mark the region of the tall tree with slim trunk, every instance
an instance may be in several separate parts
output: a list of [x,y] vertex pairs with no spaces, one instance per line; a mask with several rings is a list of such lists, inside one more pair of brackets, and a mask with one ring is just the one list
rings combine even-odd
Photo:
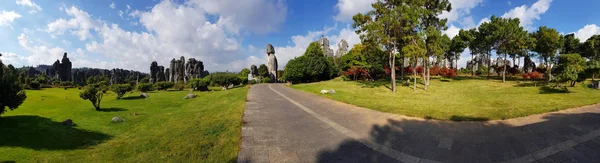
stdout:
[[466,49],[470,40],[468,39],[463,39],[461,36],[461,32],[463,36],[466,31],[465,31],[461,29],[459,32],[459,35],[453,37],[451,41],[451,43],[446,54],[447,54],[447,58],[452,58],[451,61],[454,61],[456,64],[451,68],[457,69],[458,65],[458,59],[460,58],[460,54]]
[[536,45],[533,50],[538,53],[540,57],[544,60],[548,73],[547,72],[548,79],[546,80],[551,81],[552,79],[552,72],[551,72],[553,60],[555,56],[557,51],[560,47],[561,42],[560,41],[561,36],[555,29],[546,27],[547,26],[541,26],[533,35],[536,41]]
[[561,47],[560,53],[563,54],[581,53],[580,50],[580,48],[581,44],[579,39],[575,37],[574,33],[570,33],[572,34],[568,34],[563,37],[560,38],[563,40],[559,41],[563,43],[562,49]]
[[392,91],[395,92],[396,88],[396,80],[395,67],[396,53],[401,49],[404,44],[404,38],[408,32],[414,29],[418,23],[418,7],[419,1],[405,0],[385,0],[381,1],[378,1],[372,4],[373,9],[365,14],[360,13],[352,17],[354,21],[353,27],[357,29],[355,32],[360,35],[362,42],[370,42],[380,46],[389,54],[389,66],[391,70],[390,74],[391,78]]
[[525,43],[527,35],[527,32],[519,25],[521,21],[517,18],[504,18],[492,16],[489,25],[489,27],[492,32],[493,48],[499,55],[503,54],[503,71],[502,75],[503,79],[503,82],[505,82],[507,66],[506,68],[506,62],[508,54],[515,54],[522,49],[526,49]]
[[422,0],[421,4],[419,4],[423,7],[418,7],[420,16],[420,24],[417,29],[424,32],[424,38],[426,49],[425,57],[423,59],[425,63],[424,66],[425,75],[424,81],[425,85],[424,89],[426,90],[429,85],[430,76],[429,69],[430,63],[430,58],[434,57],[439,58],[444,52],[442,41],[441,30],[447,29],[446,23],[448,19],[440,19],[438,16],[444,11],[449,12],[451,9],[451,3],[447,0]]
[[485,22],[479,26],[476,33],[474,35],[474,39],[472,43],[474,43],[475,48],[476,49],[472,50],[478,54],[487,56],[487,66],[488,64],[487,76],[488,80],[490,78],[491,56],[491,52],[493,48],[495,41],[494,36],[494,32],[497,32],[498,29],[490,22]]

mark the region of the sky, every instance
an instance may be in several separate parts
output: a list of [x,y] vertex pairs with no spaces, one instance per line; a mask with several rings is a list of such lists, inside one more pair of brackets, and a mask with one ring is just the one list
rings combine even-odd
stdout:
[[[341,38],[346,40],[351,47],[361,41],[352,26],[352,16],[372,9],[370,4],[376,0],[155,0],[151,1],[101,0],[94,1],[80,0],[2,0],[0,4],[0,50],[2,62],[18,67],[51,64],[67,52],[74,67],[85,67],[110,69],[119,68],[148,72],[151,61],[167,67],[171,59],[183,56],[187,59],[191,57],[203,61],[206,70],[213,72],[218,71],[227,71],[236,72],[253,64],[257,65],[266,63],[265,44],[273,44],[279,64],[279,69],[283,69],[287,61],[303,54],[309,43],[323,37],[328,37],[332,50],[336,51]],[[451,12],[445,12],[438,17],[448,19],[448,29],[442,32],[451,37],[455,36],[459,30],[473,28],[486,21],[493,15],[520,19],[523,27],[532,32],[543,26],[553,27],[563,34],[575,33],[576,37],[583,41],[595,34],[600,34],[600,0],[450,0],[452,7]],[[471,56],[468,49],[460,55],[459,67],[464,67],[466,62]]]

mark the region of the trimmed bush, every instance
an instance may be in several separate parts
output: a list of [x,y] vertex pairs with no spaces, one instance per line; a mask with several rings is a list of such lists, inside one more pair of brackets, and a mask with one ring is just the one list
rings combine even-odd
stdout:
[[181,90],[180,91],[184,89],[185,87],[186,86],[182,83],[175,83],[172,88],[177,90]]
[[41,84],[37,81],[31,81],[33,82],[29,83],[29,87],[32,89],[40,89],[41,88]]
[[117,99],[119,99],[128,92],[133,90],[133,87],[131,85],[127,84],[116,84],[111,86],[111,90],[117,94],[116,100]]
[[207,78],[197,78],[189,81],[190,85],[190,86],[193,90],[204,91],[208,91],[208,86],[210,83],[209,79]]
[[89,100],[93,105],[95,109],[96,110],[100,110],[100,103],[102,99],[103,95],[103,92],[99,91],[100,90],[96,87],[90,86],[91,87],[87,87],[84,91],[80,93],[80,98],[84,99],[85,100]]
[[171,82],[158,82],[154,84],[154,89],[157,90],[166,90],[174,86],[175,83]]
[[148,83],[139,83],[137,87],[138,91],[145,92],[152,91],[153,89],[153,85]]

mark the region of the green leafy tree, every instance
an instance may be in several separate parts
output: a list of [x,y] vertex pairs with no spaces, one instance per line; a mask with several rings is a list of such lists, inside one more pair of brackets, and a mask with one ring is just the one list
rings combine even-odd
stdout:
[[80,98],[84,99],[85,100],[89,100],[93,105],[96,111],[100,110],[100,104],[103,97],[103,92],[96,86],[88,86],[84,91],[80,93]]
[[465,31],[461,29],[459,32],[459,35],[453,37],[451,41],[451,43],[446,53],[446,58],[450,59],[451,62],[454,61],[456,67],[452,67],[452,68],[457,69],[458,63],[459,57],[460,59],[460,54],[467,48],[469,39],[463,39],[460,34],[463,33],[464,36]]
[[26,99],[26,94],[21,83],[18,82],[18,77],[17,70],[11,65],[5,66],[0,59],[0,115],[4,113],[7,108],[11,110],[17,109]]
[[388,55],[389,66],[391,70],[390,75],[391,79],[392,91],[396,92],[396,76],[395,72],[396,68],[396,52],[402,51],[404,45],[414,39],[412,39],[416,33],[417,26],[420,25],[421,12],[425,10],[423,10],[424,1],[394,0],[383,0],[375,2],[371,5],[374,9],[364,14],[360,13],[353,16],[353,27],[357,29],[355,32],[360,35],[361,41],[365,45],[370,44],[380,46]]
[[210,75],[210,80],[219,86],[223,87],[225,89],[232,84],[239,83],[239,79],[237,75],[232,73],[226,72],[217,72]]
[[[419,31],[424,31],[425,35],[420,35],[426,37],[422,40],[425,40],[426,49],[425,58],[423,58],[425,62],[424,67],[425,73],[423,73],[425,76],[425,84],[424,88],[426,91],[430,83],[430,70],[429,72],[430,63],[429,58],[441,58],[445,51],[447,43],[445,39],[441,33],[441,30],[447,29],[446,23],[448,19],[440,19],[439,16],[443,12],[449,12],[451,9],[451,3],[447,0],[422,0],[422,2],[416,4],[423,7],[416,7],[413,9],[417,10],[418,8],[417,14],[419,14],[420,25],[416,26]],[[447,38],[449,36],[444,36]]]
[[242,69],[239,73],[239,75],[242,77],[246,77],[246,79],[249,73],[250,75],[251,71],[247,68]]
[[574,86],[579,77],[578,75],[582,72],[584,71],[584,67],[585,59],[583,58],[578,54],[563,54],[559,56],[557,67],[556,69],[557,71],[556,81],[559,83],[569,82],[571,87]]
[[582,53],[579,51],[580,49],[581,44],[579,39],[575,37],[574,33],[570,33],[572,34],[568,34],[563,37],[560,38],[563,40],[559,41],[563,43],[563,45],[560,51],[561,54]]
[[543,59],[548,72],[547,74],[548,78],[548,81],[552,80],[552,69],[551,67],[555,56],[561,45],[560,39],[561,37],[559,33],[555,29],[546,27],[547,26],[541,26],[533,35],[536,41],[535,46],[533,50],[538,53],[541,58]]
[[526,42],[527,32],[519,25],[521,21],[517,18],[504,18],[492,16],[489,24],[489,30],[491,30],[493,43],[493,49],[495,49],[497,54],[503,54],[503,72],[502,74],[503,78],[503,82],[505,82],[507,68],[505,63],[509,54],[513,55],[514,57],[524,49],[527,49]]
[[313,82],[317,81],[328,80],[335,76],[338,71],[333,63],[332,58],[325,57],[324,53],[320,46],[317,42],[312,42],[302,56],[294,58],[287,63],[284,69],[284,73],[282,77],[285,80],[293,82]]
[[196,78],[189,81],[190,86],[193,90],[204,91],[208,91],[208,86],[210,83],[210,79],[208,78]]
[[268,68],[265,64],[261,64],[258,69],[258,73],[260,77],[261,76],[263,78],[267,78],[269,75]]
[[133,90],[133,87],[131,85],[127,84],[115,84],[111,86],[111,90],[117,94],[117,95],[116,99],[120,99],[128,92]]

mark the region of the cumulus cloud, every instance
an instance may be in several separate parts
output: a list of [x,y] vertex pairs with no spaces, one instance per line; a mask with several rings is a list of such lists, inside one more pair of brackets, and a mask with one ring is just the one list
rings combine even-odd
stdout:
[[10,64],[14,65],[18,65],[22,64],[22,63],[26,58],[16,54],[17,53],[7,52],[0,52],[1,55],[2,53],[2,56],[0,56],[0,61],[1,61],[6,65]]
[[31,13],[32,13],[32,14],[37,12],[38,11],[42,10],[42,8],[38,5],[30,0],[17,0],[16,3],[16,4],[29,7],[33,9],[28,12]]
[[595,24],[587,24],[589,25],[585,25],[582,29],[580,29],[576,32],[575,33],[575,37],[576,37],[582,42],[584,42],[592,36],[595,35],[600,34],[600,27]]
[[472,9],[482,4],[484,0],[448,0],[451,4],[452,10],[448,12],[445,11],[438,17],[444,19],[448,19],[448,23],[450,24],[457,21],[462,21],[464,25],[465,24],[470,25],[468,21],[473,22],[471,17],[469,16]]
[[114,2],[112,2],[109,6],[111,9],[115,9],[116,7]]
[[32,45],[28,36],[23,33],[21,33],[21,35],[17,38],[19,42],[19,43],[23,48],[23,49],[31,54],[27,57],[23,58],[30,65],[48,64],[52,64],[56,59],[60,59],[65,51],[63,48],[57,47],[51,48],[46,46],[42,46]]
[[521,22],[520,21],[520,25],[529,30],[534,29],[531,26],[535,20],[539,20],[541,19],[540,15],[544,14],[549,8],[552,1],[553,0],[539,0],[533,4],[529,7],[525,5],[520,6],[512,9],[504,14],[502,17],[507,18],[519,18]]
[[367,12],[372,9],[372,8],[371,4],[375,2],[377,0],[338,0],[337,5],[336,3],[335,8],[339,11],[337,15],[335,16],[335,20],[340,21],[351,21],[353,16],[357,14],[358,13],[363,13]]
[[443,31],[442,30],[442,34],[444,34],[448,35],[449,38],[453,38],[454,36],[458,35],[458,34],[461,29],[453,25],[450,25],[447,30]]
[[80,40],[86,40],[92,37],[90,30],[99,30],[101,26],[102,22],[100,20],[94,19],[87,13],[73,6],[64,10],[68,15],[72,17],[71,19],[67,20],[60,18],[52,22],[47,25],[47,32],[48,32],[54,35],[62,35],[66,31],[70,31],[74,35],[78,36]]
[[22,17],[21,15],[13,11],[4,11],[0,12],[0,26],[6,26],[12,23],[14,20],[19,18]]

